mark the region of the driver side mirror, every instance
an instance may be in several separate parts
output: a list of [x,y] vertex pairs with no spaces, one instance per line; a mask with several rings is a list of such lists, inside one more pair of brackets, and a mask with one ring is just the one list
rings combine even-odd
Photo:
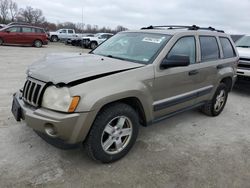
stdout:
[[10,33],[10,31],[8,30],[4,31],[7,33]]
[[189,56],[179,55],[172,55],[172,56],[165,58],[162,62],[160,66],[160,67],[164,69],[172,67],[176,67],[187,66],[190,64],[190,60]]

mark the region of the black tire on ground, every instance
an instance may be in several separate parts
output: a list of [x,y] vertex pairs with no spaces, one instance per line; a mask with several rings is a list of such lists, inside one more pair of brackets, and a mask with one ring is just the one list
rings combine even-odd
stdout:
[[90,48],[93,49],[94,49],[98,46],[97,42],[91,42],[90,44]]
[[34,42],[34,46],[38,48],[41,48],[42,46],[42,41],[40,40],[35,40]]
[[[126,104],[122,103],[115,103],[109,105],[99,112],[93,124],[85,143],[85,147],[89,156],[93,159],[100,161],[104,163],[108,163],[113,162],[120,159],[126,155],[130,150],[134,144],[137,138],[139,126],[139,119],[137,114],[133,108]],[[106,144],[109,142],[111,144]],[[106,133],[110,132],[111,134]]]
[[64,150],[69,150],[78,148],[81,145],[79,144],[70,144],[66,143],[62,140],[57,138],[52,138],[43,133],[39,132],[34,130],[35,133],[39,136],[45,141],[49,144],[57,148]]
[[51,36],[51,42],[57,42],[59,40],[57,36],[56,35],[52,35],[54,36]]
[[[201,111],[205,114],[209,116],[218,116],[223,110],[227,101],[228,95],[228,88],[224,83],[220,83],[214,95],[212,100],[207,102],[204,106],[201,107]],[[220,104],[219,106],[217,105]],[[222,100],[223,98],[223,102]]]
[[3,45],[3,39],[0,38],[0,45]]

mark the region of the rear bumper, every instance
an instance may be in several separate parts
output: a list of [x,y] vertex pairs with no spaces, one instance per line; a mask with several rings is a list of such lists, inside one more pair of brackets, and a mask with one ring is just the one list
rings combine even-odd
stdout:
[[237,71],[237,75],[241,76],[245,76],[250,77],[250,70],[244,69],[242,69],[238,68]]
[[[21,107],[21,118],[25,121],[27,125],[36,131],[43,133],[48,135],[45,128],[52,127],[55,131],[55,135],[49,137],[60,139],[70,144],[74,144],[83,141],[88,132],[91,125],[87,125],[86,119],[89,113],[69,113],[71,114],[57,112],[43,108],[39,108],[37,109],[27,104],[22,100],[20,91],[13,96]],[[86,129],[85,127],[86,124]]]

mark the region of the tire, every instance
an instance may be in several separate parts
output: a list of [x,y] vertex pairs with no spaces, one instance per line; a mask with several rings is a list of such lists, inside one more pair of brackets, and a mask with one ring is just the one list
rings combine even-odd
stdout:
[[38,40],[35,40],[34,42],[34,46],[38,48],[41,48],[42,46],[42,41]]
[[94,49],[99,45],[95,42],[91,42],[90,44],[90,48],[93,49]]
[[2,38],[0,38],[0,45],[3,45],[4,42]]
[[134,144],[137,138],[139,126],[139,119],[137,114],[133,108],[123,103],[114,103],[104,108],[97,116],[93,124],[85,144],[88,155],[93,159],[99,161],[103,163],[108,163],[113,162],[120,159],[126,155],[130,150]]
[[228,95],[228,88],[224,83],[220,83],[214,95],[212,100],[208,102],[203,106],[202,105],[201,111],[205,114],[209,116],[218,116],[223,110],[227,101]]
[[54,36],[51,36],[51,42],[57,42],[58,41],[58,37],[56,35],[52,35]]

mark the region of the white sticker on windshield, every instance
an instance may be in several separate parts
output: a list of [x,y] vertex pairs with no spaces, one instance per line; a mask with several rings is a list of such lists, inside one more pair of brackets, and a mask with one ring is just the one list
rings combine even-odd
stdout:
[[142,41],[145,42],[157,43],[157,44],[161,43],[164,38],[163,37],[161,38],[153,38],[145,37],[145,39],[144,37]]

